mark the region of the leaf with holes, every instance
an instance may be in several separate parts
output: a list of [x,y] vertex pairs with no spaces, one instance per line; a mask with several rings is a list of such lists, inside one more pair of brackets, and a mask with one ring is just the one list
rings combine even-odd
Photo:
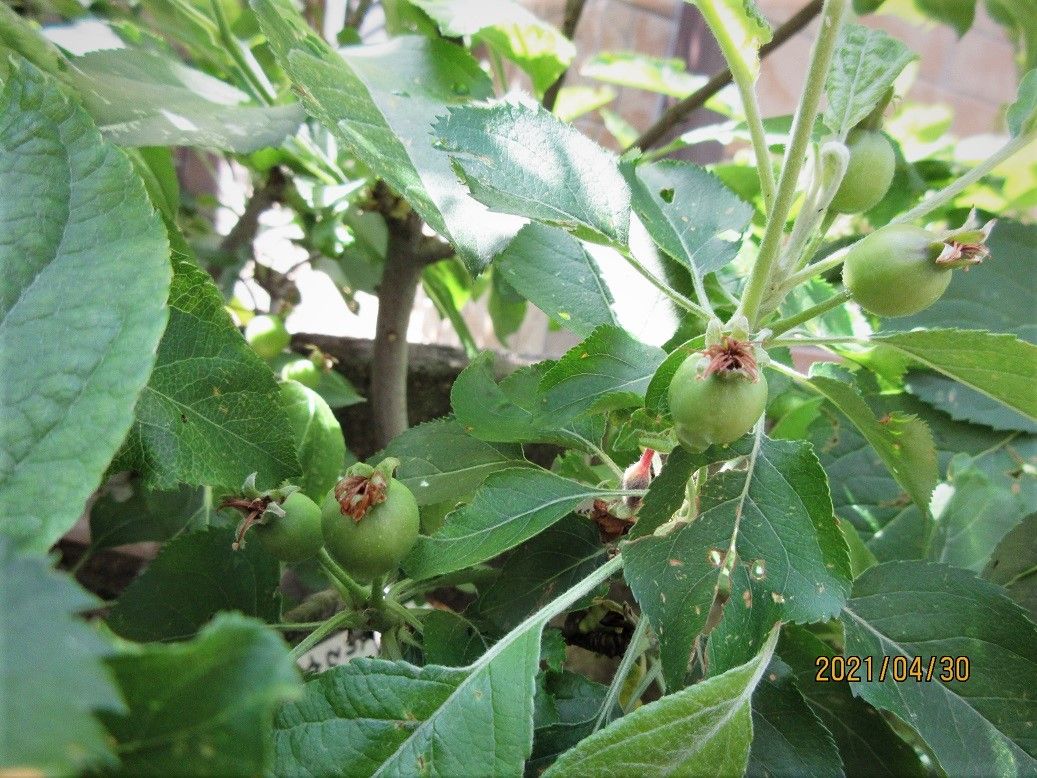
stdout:
[[707,622],[717,589],[719,576],[737,524],[736,565],[745,565],[760,585],[761,595],[778,604],[780,619],[801,622],[821,621],[836,615],[850,592],[850,570],[846,546],[834,518],[826,477],[808,444],[801,442],[764,440],[754,453],[744,441],[730,453],[748,455],[743,469],[724,472],[710,478],[700,493],[700,513],[692,522],[680,521],[623,544],[625,578],[658,638],[667,687],[678,687],[683,683],[692,644]]

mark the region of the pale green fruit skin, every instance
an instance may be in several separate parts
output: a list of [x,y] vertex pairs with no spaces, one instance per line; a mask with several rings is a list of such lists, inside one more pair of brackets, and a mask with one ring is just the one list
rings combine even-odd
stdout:
[[701,451],[714,444],[728,445],[749,432],[765,410],[768,396],[767,381],[762,375],[755,382],[741,374],[725,376],[718,373],[701,379],[697,373],[698,360],[693,357],[684,361],[675,374],[669,386],[669,403],[677,437],[683,446],[692,451]]
[[280,374],[282,379],[286,380],[293,380],[311,389],[316,389],[320,382],[320,371],[309,358],[299,358],[286,363],[281,369]]
[[386,501],[372,507],[358,523],[352,517],[343,515],[332,488],[322,503],[322,523],[325,547],[334,560],[357,579],[366,582],[395,571],[401,561],[416,543],[420,527],[419,510],[411,491],[396,479],[390,479],[387,489]]
[[878,131],[855,129],[850,132],[847,139],[850,156],[844,179],[830,205],[831,210],[840,213],[859,213],[869,210],[879,203],[889,190],[895,173],[896,159],[892,144],[884,134]]
[[285,327],[283,322],[279,317],[270,315],[259,315],[252,318],[245,327],[245,338],[256,353],[263,359],[270,360],[276,357],[289,345],[290,336]]
[[285,516],[274,519],[268,524],[255,524],[251,531],[260,542],[273,556],[289,564],[297,563],[315,556],[324,545],[321,510],[314,501],[300,492],[294,492],[283,501],[282,508],[286,511]]
[[894,225],[885,227],[867,236],[852,248],[847,255],[843,270],[843,280],[856,302],[869,312],[879,316],[896,317],[911,315],[932,306],[943,294],[952,280],[952,270],[934,264],[941,249],[934,235],[921,228],[909,225]]

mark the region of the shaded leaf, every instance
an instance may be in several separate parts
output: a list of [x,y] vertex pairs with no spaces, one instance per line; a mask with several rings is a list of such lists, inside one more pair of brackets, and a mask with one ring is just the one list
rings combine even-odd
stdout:
[[819,669],[818,657],[831,657],[836,653],[808,630],[790,625],[784,627],[778,648],[781,658],[791,666],[799,689],[807,703],[831,734],[838,748],[846,774],[852,777],[888,776],[892,778],[928,775],[914,749],[897,734],[877,711],[851,692],[851,685],[844,681],[837,682],[816,680]]
[[0,534],[0,656],[0,721],[0,770],[14,774],[70,774],[91,763],[112,758],[103,729],[91,713],[96,708],[120,709],[122,704],[101,661],[112,651],[96,631],[76,617],[76,613],[98,607],[96,598],[78,587],[73,580],[50,569],[44,558],[18,555],[11,540]]
[[149,645],[108,660],[129,711],[125,715],[105,712],[100,715],[116,743],[122,762],[120,774],[133,775],[262,775],[272,764],[271,723],[276,707],[299,692],[298,672],[281,637],[253,620],[224,613],[190,642],[172,645]]
[[25,62],[13,66],[0,97],[0,187],[5,193],[0,223],[0,351],[0,530],[14,537],[22,548],[44,551],[74,524],[133,422],[133,408],[155,362],[155,349],[167,321],[166,296],[169,285],[169,248],[162,220],[153,210],[142,185],[125,154],[103,140],[85,112],[62,93],[55,82]]
[[1037,557],[1037,513],[1031,513],[1003,538],[991,556],[983,572],[983,577],[1004,587],[1012,599],[1029,612],[1031,619],[1037,620],[1037,571],[1034,567],[1034,561]]
[[200,488],[184,486],[170,491],[155,491],[145,488],[138,479],[131,478],[108,486],[90,508],[90,519],[91,548],[106,548],[145,541],[167,541],[176,535],[205,510],[204,490]]
[[[879,709],[888,710],[911,724],[932,750],[941,767],[951,775],[989,772],[992,767],[1002,774],[1031,773],[1037,770],[1037,737],[1028,723],[1037,700],[1037,626],[997,586],[952,567],[921,562],[892,562],[873,567],[858,578],[843,614],[847,655],[871,657],[875,669],[899,657],[909,665],[917,658],[924,678],[934,656],[932,682],[895,682],[891,670],[883,680],[865,678],[853,686],[854,692]],[[943,656],[968,656],[968,680],[940,680]]]
[[557,760],[544,776],[623,775],[663,776],[677,774],[741,774],[746,768],[752,734],[750,700],[773,654],[779,631],[776,627],[760,654],[745,664],[644,706],[584,740]]
[[475,493],[471,502],[448,515],[442,528],[433,536],[420,536],[416,545],[402,564],[409,577],[419,580],[454,571],[492,558],[542,532],[574,509],[584,500],[610,496],[613,492],[560,477],[548,471],[532,468],[519,468],[500,471],[490,475]]
[[596,526],[583,517],[570,514],[532,539],[517,547],[508,555],[497,577],[479,592],[479,597],[467,612],[470,617],[491,624],[499,632],[507,631],[551,600],[560,591],[564,591],[589,574],[605,561],[605,553]]
[[827,776],[840,777],[844,775],[840,756],[832,736],[804,700],[796,685],[791,669],[775,656],[753,694],[752,705],[753,737],[746,776]]
[[229,529],[209,529],[177,537],[166,545],[155,559],[136,580],[125,589],[111,609],[107,622],[113,631],[123,637],[141,642],[185,640],[192,637],[219,612],[235,611],[273,623],[279,619],[280,605],[277,589],[280,578],[279,564],[257,541],[249,542],[239,551],[233,551],[234,532]]

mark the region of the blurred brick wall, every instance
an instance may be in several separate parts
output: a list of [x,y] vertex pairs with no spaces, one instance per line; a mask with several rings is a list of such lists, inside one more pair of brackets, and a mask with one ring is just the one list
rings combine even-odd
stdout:
[[[917,78],[907,97],[911,100],[949,104],[954,113],[953,131],[960,136],[1003,130],[1002,107],[1014,98],[1017,75],[1011,45],[1001,28],[989,19],[981,5],[975,25],[960,41],[951,27],[889,15],[864,16],[864,24],[883,29],[901,40],[921,57]],[[671,56],[677,20],[683,0],[588,0],[576,34],[577,58],[569,83],[593,83],[577,75],[581,62],[600,51],[635,51],[656,56]],[[818,26],[816,22],[771,55],[765,62],[758,90],[764,116],[787,114],[793,110],[806,68],[811,40]],[[618,98],[609,106],[640,130],[647,128],[660,113],[660,97],[629,88],[617,88]],[[806,0],[757,0],[759,7],[776,27],[802,6]],[[565,0],[523,0],[524,4],[541,17],[559,26],[563,20]],[[588,134],[603,142],[610,140],[596,117],[588,117],[579,123]]]

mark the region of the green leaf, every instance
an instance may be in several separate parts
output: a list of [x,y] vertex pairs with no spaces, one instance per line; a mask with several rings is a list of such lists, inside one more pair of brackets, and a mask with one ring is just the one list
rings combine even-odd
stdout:
[[280,775],[408,776],[423,773],[442,775],[519,775],[532,747],[535,679],[541,655],[541,636],[545,623],[606,579],[619,567],[620,560],[614,560],[555,600],[552,605],[516,627],[467,668],[417,667],[404,662],[357,659],[323,673],[308,683],[302,699],[281,709],[275,725],[276,764],[273,773]]
[[840,756],[832,736],[804,700],[796,685],[794,676],[790,668],[778,658],[774,658],[753,694],[752,703],[752,723],[753,737],[746,776],[828,776],[839,778],[844,775]]
[[1033,419],[1037,419],[1037,394],[1032,390],[1037,383],[1037,346],[1008,335],[966,330],[946,329],[873,335],[873,341],[889,348],[907,362],[934,370],[1007,406]]
[[522,6],[512,0],[496,0],[492,3],[473,3],[468,0],[413,0],[413,4],[420,8],[436,22],[442,34],[449,37],[472,37],[474,42],[483,42],[501,56],[513,62],[530,76],[536,93],[541,96],[570,64],[575,54],[575,46],[554,27],[542,21]]
[[605,551],[600,540],[597,527],[587,519],[576,515],[568,515],[546,530],[513,550],[507,557],[497,577],[480,591],[479,597],[466,613],[472,618],[492,625],[497,632],[502,633],[513,628],[520,622],[546,604],[556,591],[564,591],[589,574],[605,561]]
[[775,628],[760,654],[745,664],[642,707],[587,738],[560,757],[544,775],[548,778],[582,775],[628,775],[655,776],[705,774],[734,775],[743,773],[747,764],[752,733],[750,700],[772,657],[779,630]]
[[499,101],[455,107],[434,126],[442,148],[450,154],[457,172],[476,199],[496,211],[518,215],[583,232],[614,243],[626,244],[629,226],[630,192],[619,171],[616,157],[537,104]]
[[1026,496],[1016,493],[1020,485],[1008,477],[999,477],[983,470],[966,455],[958,455],[951,463],[946,482],[937,487],[933,501],[933,511],[936,525],[928,555],[929,559],[976,571],[982,570],[1000,541],[1033,507],[1034,494],[1032,488]]
[[299,690],[298,673],[281,638],[257,622],[234,614],[223,614],[189,643],[145,646],[108,660],[129,709],[126,715],[104,712],[100,715],[115,741],[122,761],[121,775],[257,775],[265,773],[272,763],[271,724],[277,705],[296,696]]
[[301,476],[294,482],[303,493],[319,504],[324,497],[335,484],[342,470],[346,449],[340,424],[329,406],[318,393],[295,381],[285,381],[280,386],[280,395],[293,430],[297,454],[302,470]]
[[475,493],[471,502],[449,514],[443,527],[433,536],[420,536],[415,547],[404,561],[403,566],[410,578],[419,580],[454,571],[485,561],[535,536],[558,521],[585,500],[610,496],[613,492],[560,477],[548,471],[532,468],[515,468],[492,473]]
[[742,236],[753,214],[753,207],[741,199],[711,173],[692,163],[674,160],[666,160],[654,163],[622,168],[632,189],[632,204],[654,241],[667,253],[690,271],[702,277],[727,265],[738,254]]
[[494,326],[494,332],[502,343],[507,343],[507,339],[519,330],[525,317],[528,307],[526,300],[521,296],[502,274],[492,271],[490,279],[490,288],[487,303],[487,308]]
[[340,373],[334,370],[322,370],[316,390],[330,408],[337,409],[365,402],[365,398],[359,394],[355,387]]
[[241,153],[277,146],[294,133],[306,115],[298,102],[273,106],[248,105],[246,95],[235,88],[206,74],[157,53],[140,49],[122,48],[93,51],[72,59],[68,77],[104,135],[113,142],[126,146],[200,146]]
[[513,444],[488,442],[469,436],[455,419],[444,418],[410,428],[392,441],[382,454],[400,459],[401,464],[396,475],[413,493],[419,505],[428,505],[450,500],[455,501],[476,490],[490,474],[503,469],[517,467],[525,463],[521,447]]
[[1029,612],[1031,619],[1037,620],[1037,570],[1034,566],[1034,561],[1037,557],[1037,513],[1031,513],[1003,538],[991,556],[983,572],[983,577],[1005,588],[1011,598]]
[[494,379],[492,368],[494,356],[489,352],[483,352],[455,380],[451,390],[451,402],[454,413],[466,433],[481,440],[511,442],[552,442],[567,446],[600,439],[602,434],[603,416],[572,420],[544,418],[541,410],[542,398],[538,390],[542,379],[553,363],[544,362],[516,370],[498,383]]
[[593,87],[579,85],[562,87],[559,92],[552,112],[564,122],[571,122],[586,114],[604,107],[614,100],[617,96],[615,90],[607,86]]
[[877,418],[854,385],[838,378],[818,374],[810,376],[810,384],[830,401],[859,431],[873,448],[895,479],[905,490],[921,511],[927,511],[932,492],[938,480],[936,456],[931,434],[925,423],[914,417],[899,413],[888,414],[882,419]]
[[836,652],[806,629],[789,625],[783,628],[778,650],[782,659],[790,665],[795,675],[798,688],[810,707],[829,731],[838,747],[847,776],[902,778],[908,776],[922,776],[932,774],[923,767],[915,750],[898,735],[878,712],[852,693],[850,684],[845,681],[818,682],[819,657],[832,657]]
[[840,139],[844,140],[851,129],[867,117],[885,96],[902,70],[917,57],[901,42],[882,31],[855,24],[848,24],[843,26],[825,86],[828,97],[828,105],[824,114],[825,125]]
[[181,487],[168,491],[155,491],[145,488],[138,479],[128,478],[124,481],[110,483],[90,509],[91,547],[95,549],[112,547],[145,541],[167,541],[176,535],[205,510],[204,490],[196,487]]
[[468,668],[423,667],[370,659],[356,659],[322,673],[304,686],[304,698],[279,710],[274,733],[276,757],[273,773],[280,775],[338,775],[350,778],[365,776],[401,776],[432,772],[445,775],[518,775],[532,742],[533,681],[539,658],[540,629],[534,629],[503,640]]
[[751,470],[731,470],[711,477],[699,494],[700,513],[692,522],[680,521],[624,544],[624,576],[659,640],[666,686],[679,687],[683,681],[692,643],[706,625],[721,573],[713,556],[725,557],[737,524],[737,564],[749,566],[761,587],[761,594],[779,605],[781,619],[807,623],[827,619],[838,613],[850,590],[850,570],[846,547],[834,518],[826,477],[808,443],[775,441],[764,438],[756,455],[741,447],[731,453],[748,453]]
[[1037,70],[1030,70],[1020,81],[1017,100],[1007,109],[1006,122],[1013,136],[1018,136],[1032,130],[1037,122]]
[[677,58],[659,58],[633,52],[599,52],[584,62],[580,69],[580,75],[610,84],[653,92],[680,99],[686,97],[705,83],[705,77],[688,73],[684,61]]
[[1037,432],[1037,422],[1009,408],[978,391],[939,374],[923,370],[909,370],[904,378],[905,390],[933,407],[946,413],[955,420],[982,424],[995,430],[1004,431],[1016,430],[1033,434]]
[[947,291],[933,306],[917,314],[902,318],[882,320],[883,331],[909,331],[917,328],[985,330],[993,332],[1014,334],[1030,343],[1037,343],[1037,323],[1031,313],[1037,305],[1037,292],[1032,283],[1032,270],[1037,261],[1037,225],[1025,224],[1007,219],[999,219],[991,232],[988,242],[992,258],[984,263],[971,267],[967,273],[954,273]]
[[51,570],[44,558],[18,555],[11,540],[0,535],[0,634],[0,721],[0,769],[11,774],[70,774],[111,756],[104,732],[90,711],[100,708],[119,709],[122,704],[101,661],[112,651],[96,631],[74,615],[99,606],[99,600],[78,587],[72,579]]
[[410,203],[429,226],[455,245],[471,272],[478,273],[506,244],[522,224],[518,220],[495,215],[469,197],[452,172],[449,159],[434,147],[429,125],[451,105],[492,96],[492,84],[469,54],[461,47],[440,39],[403,36],[382,44],[351,47],[337,53],[313,32],[285,0],[253,0],[252,6],[281,66],[285,69],[308,112],[328,128],[348,150]]
[[[853,596],[844,609],[845,654],[872,658],[874,677],[853,685],[854,692],[877,708],[890,711],[913,726],[929,746],[940,766],[950,775],[987,773],[1010,774],[1033,773],[1037,768],[1037,738],[1030,723],[1037,693],[1037,626],[998,587],[955,568],[921,562],[893,562],[871,568],[855,581]],[[934,671],[930,682],[894,682],[893,663],[897,658],[910,664],[917,658],[925,675],[933,657]],[[968,681],[939,681],[943,656],[968,657]],[[885,678],[879,681],[878,672],[884,661],[891,665]]]
[[554,715],[550,722],[538,723],[535,730],[533,752],[526,765],[526,770],[538,773],[544,769],[560,754],[570,749],[591,733],[608,691],[607,686],[589,680],[580,674],[565,670],[546,674],[543,686],[537,693],[549,696]]
[[539,389],[542,394],[541,412],[548,418],[560,423],[586,413],[641,405],[650,380],[666,356],[662,349],[639,342],[618,326],[605,325],[598,328],[580,344],[569,351],[543,376]]
[[936,20],[952,26],[956,31],[959,38],[969,31],[974,21],[976,10],[976,0],[914,0],[919,10]]
[[[928,554],[923,535],[923,515],[892,476],[872,446],[833,410],[826,407],[807,435],[817,451],[830,480],[836,512],[843,520],[850,521],[880,560],[922,558]],[[957,422],[908,395],[882,395],[869,393],[867,401],[881,417],[887,414],[916,415],[931,429],[941,473],[945,472],[954,455],[960,451],[973,457],[973,464],[1002,484],[999,488],[1017,495],[1022,503],[1037,499],[1033,492],[1037,478],[1020,467],[1018,462],[1037,455],[1037,437],[995,432],[987,428]]]
[[234,533],[231,529],[209,529],[178,537],[166,545],[148,567],[120,596],[111,610],[107,622],[113,631],[125,638],[142,642],[184,640],[192,637],[219,612],[235,611],[273,623],[279,619],[280,605],[277,589],[280,578],[279,563],[254,539],[238,551],[233,551]]
[[494,261],[494,266],[515,290],[543,311],[557,323],[583,337],[589,336],[598,325],[618,323],[611,307],[614,300],[596,262],[579,241],[562,230],[531,222],[523,228],[512,242]]
[[454,667],[466,666],[476,661],[488,648],[478,631],[468,619],[452,611],[435,609],[428,611],[422,618],[422,646],[426,664]]
[[772,31],[767,21],[759,9],[755,0],[684,0],[697,6],[706,18],[724,53],[732,67],[737,67],[747,71],[753,81],[758,77],[760,67],[759,48],[772,40]]
[[240,336],[225,309],[220,293],[206,273],[191,262],[178,261],[169,295],[170,317],[148,385],[137,402],[135,422],[114,467],[141,473],[150,488],[171,488],[178,483],[238,488],[251,473],[257,472],[260,488],[272,487],[300,472],[292,427],[285,412],[272,372]]
[[14,537],[21,548],[44,551],[75,523],[133,422],[133,408],[155,362],[155,350],[167,319],[165,303],[170,280],[166,231],[125,154],[103,140],[85,112],[61,93],[56,83],[27,63],[15,64],[0,97],[0,187],[5,193],[0,215],[0,361],[0,523],[0,531]]

